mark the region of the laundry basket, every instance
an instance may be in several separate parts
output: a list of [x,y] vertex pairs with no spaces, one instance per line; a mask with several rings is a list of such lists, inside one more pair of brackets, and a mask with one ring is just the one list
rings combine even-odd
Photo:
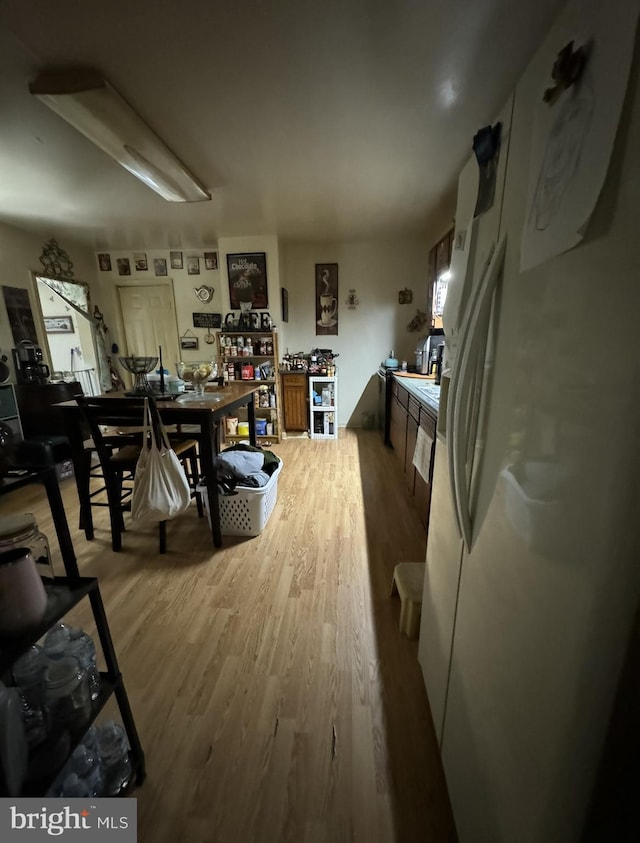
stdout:
[[[266,525],[277,501],[277,489],[278,477],[282,469],[283,464],[281,459],[278,466],[265,486],[256,488],[250,487],[236,486],[234,495],[219,495],[220,526],[222,535],[233,536],[258,536]],[[201,484],[196,488],[202,495],[210,526],[211,522],[206,485]]]

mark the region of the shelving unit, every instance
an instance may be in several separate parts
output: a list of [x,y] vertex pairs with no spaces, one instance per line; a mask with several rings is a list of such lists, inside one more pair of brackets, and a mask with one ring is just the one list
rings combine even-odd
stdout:
[[0,420],[9,426],[12,430],[14,434],[14,438],[18,440],[23,438],[23,432],[18,407],[14,386],[9,383],[0,385]]
[[[309,405],[310,415],[309,434],[311,439],[338,439],[337,412],[338,407],[337,398],[337,376],[309,375]],[[317,400],[316,396],[320,396],[320,403],[315,403]]]
[[[140,785],[145,777],[145,760],[117,659],[97,579],[80,576],[61,497],[55,467],[43,469],[25,470],[17,477],[6,477],[0,480],[0,497],[28,484],[40,482],[45,485],[66,573],[66,577],[58,577],[46,587],[48,600],[45,615],[40,624],[20,636],[0,640],[0,677],[6,677],[16,659],[33,644],[40,640],[45,633],[83,599],[89,598],[107,670],[101,673],[101,688],[97,699],[93,702],[90,716],[69,734],[69,747],[65,758],[55,765],[42,763],[49,748],[49,739],[40,747],[36,747],[29,760],[30,770],[47,768],[47,773],[37,777],[31,776],[23,786],[21,796],[44,796],[72,752],[108,701],[115,696],[122,722],[128,738],[135,783]],[[59,735],[51,737],[53,744]]]
[[[278,370],[279,355],[277,331],[248,331],[222,331],[217,334],[217,346],[221,373],[227,372],[229,379],[260,385],[265,388],[257,392],[254,407],[257,427],[271,425],[271,433],[256,433],[257,442],[264,445],[280,442],[282,437],[281,394],[280,376]],[[225,424],[221,432],[222,441],[227,445],[249,438],[246,434],[230,434]],[[255,378],[255,372],[261,367],[261,377]],[[238,417],[240,422],[246,421],[246,415]]]

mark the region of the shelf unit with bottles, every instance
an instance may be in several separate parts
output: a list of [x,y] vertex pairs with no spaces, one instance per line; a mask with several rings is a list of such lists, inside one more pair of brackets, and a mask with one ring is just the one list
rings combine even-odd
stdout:
[[310,374],[308,379],[309,383],[309,401],[310,417],[309,434],[311,439],[338,439],[337,412],[337,377]]
[[[279,361],[278,334],[276,330],[234,331],[223,330],[217,334],[217,345],[219,364],[219,372],[225,379],[241,381],[259,386],[255,394],[254,406],[256,425],[256,440],[259,445],[267,445],[280,442],[282,438],[281,387],[278,365]],[[221,432],[222,441],[227,445],[248,439],[247,433],[233,433],[226,420]],[[239,425],[247,420],[246,411],[240,411],[238,418]]]
[[[0,479],[0,497],[32,483],[43,483],[46,490],[66,574],[46,584],[47,607],[40,623],[21,634],[0,639],[0,680],[10,679],[13,663],[70,611],[84,599],[89,599],[107,671],[100,671],[100,693],[92,703],[90,715],[68,733],[67,751],[56,760],[60,748],[59,735],[50,735],[45,743],[31,750],[29,757],[28,776],[22,787],[21,796],[44,796],[88,729],[111,698],[115,697],[121,720],[127,736],[133,775],[131,784],[140,785],[145,779],[145,758],[118,663],[97,578],[80,576],[54,466],[43,469],[22,468],[16,476],[8,476]],[[0,783],[0,796],[7,796],[4,783]]]

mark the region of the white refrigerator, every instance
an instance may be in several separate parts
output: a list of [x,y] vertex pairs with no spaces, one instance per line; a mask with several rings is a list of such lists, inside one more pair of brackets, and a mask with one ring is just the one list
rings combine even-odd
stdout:
[[531,212],[528,196],[541,95],[558,51],[607,9],[614,23],[608,37],[620,45],[620,64],[624,65],[624,42],[634,43],[638,2],[582,0],[563,10],[499,117],[504,125],[493,208],[472,222],[478,173],[470,163],[460,177],[453,260],[455,314],[449,314],[450,373],[443,379],[426,563],[419,654],[461,843],[567,843],[581,839],[640,593],[640,61],[634,59],[602,191],[579,245],[521,272],[521,234]]

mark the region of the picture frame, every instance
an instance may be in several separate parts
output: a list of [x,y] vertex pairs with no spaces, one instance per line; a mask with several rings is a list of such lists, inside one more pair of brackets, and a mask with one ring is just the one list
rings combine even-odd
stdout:
[[218,255],[217,251],[209,251],[204,253],[204,264],[206,270],[218,270]]
[[165,258],[154,258],[154,270],[155,276],[167,276],[167,262]]
[[136,271],[148,271],[148,264],[147,257],[146,253],[134,253],[134,264]]
[[187,271],[188,275],[200,275],[200,258],[197,256],[187,256],[186,263],[187,261]]
[[170,251],[169,255],[170,261],[170,265],[172,269],[183,269],[183,255],[182,251],[176,251]]
[[112,269],[111,258],[109,253],[98,253],[98,259],[99,267],[100,271],[111,271]]
[[195,336],[181,336],[180,339],[180,346],[182,350],[199,350],[199,338]]
[[281,298],[282,320],[284,323],[289,321],[288,292],[289,291],[285,288],[281,288]]
[[74,333],[75,331],[72,317],[69,315],[64,315],[60,316],[43,317],[46,333]]
[[322,263],[315,265],[316,309],[316,335],[338,335],[338,263]]
[[266,260],[266,252],[253,252],[251,253],[234,253],[226,255],[230,305],[231,310],[239,309],[244,311],[248,309],[264,309],[268,307],[268,294]]
[[128,258],[118,258],[117,261],[118,274],[121,276],[130,276],[131,274],[130,262]]

